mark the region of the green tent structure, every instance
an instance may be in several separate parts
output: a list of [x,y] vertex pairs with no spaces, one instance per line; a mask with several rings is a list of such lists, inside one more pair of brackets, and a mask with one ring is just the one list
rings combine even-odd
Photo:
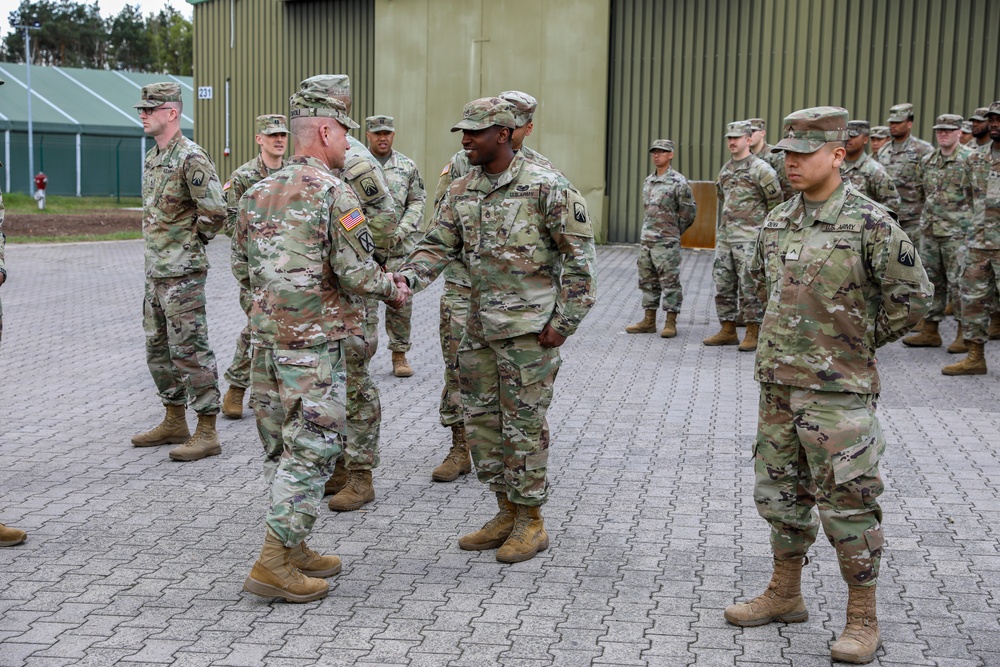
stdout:
[[[180,83],[183,96],[182,132],[189,137],[193,136],[193,77],[58,67],[31,66],[32,124],[34,168],[47,174],[49,194],[76,196],[140,196],[144,153],[153,143],[144,134],[134,105],[139,99],[142,85],[168,80]],[[0,78],[6,82],[0,89],[0,179],[3,191],[29,193],[34,191],[33,176],[29,173],[27,65],[0,62]]]

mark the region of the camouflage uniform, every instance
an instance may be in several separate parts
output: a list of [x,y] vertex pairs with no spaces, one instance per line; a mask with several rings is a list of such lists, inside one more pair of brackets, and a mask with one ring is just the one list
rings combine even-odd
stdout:
[[[964,339],[982,345],[988,339],[991,305],[996,303],[997,296],[1000,291],[1000,158],[995,158],[988,143],[985,150],[974,151],[966,160],[965,165],[972,192],[972,208],[967,237],[967,251],[964,269],[960,283],[961,299],[961,319],[964,330]],[[990,115],[1000,115],[1000,102],[990,106]]]
[[218,414],[220,397],[215,357],[209,345],[205,304],[205,283],[209,264],[204,248],[226,221],[225,201],[214,165],[204,150],[178,132],[162,150],[155,145],[146,153],[143,183],[143,235],[145,243],[145,291],[143,324],[146,337],[146,360],[164,405],[190,405],[200,415]]
[[595,299],[593,232],[584,199],[562,175],[529,161],[519,152],[494,186],[479,167],[453,183],[437,210],[434,223],[409,258],[401,272],[416,289],[423,289],[447,266],[459,258],[469,270],[471,287],[468,323],[459,352],[461,390],[466,430],[480,481],[519,505],[540,506],[548,497],[546,474],[549,434],[545,417],[561,360],[558,348],[542,348],[536,339],[547,323],[564,337],[574,333]]
[[[753,256],[752,275],[766,307],[757,351],[755,377],[761,384],[758,431],[755,446],[755,500],[759,513],[771,526],[771,548],[776,559],[802,559],[815,539],[820,522],[838,555],[841,574],[850,585],[874,585],[883,549],[882,512],[876,500],[884,489],[877,466],[885,445],[875,412],[879,385],[875,348],[898,339],[917,323],[928,307],[932,289],[914,247],[886,210],[846,184],[839,186],[813,217],[807,215],[800,194],[768,214]],[[846,131],[790,131],[779,145],[797,152],[809,152],[804,145],[846,139]],[[847,121],[847,111],[825,107],[797,112],[785,120],[794,129],[805,114],[823,114]]]
[[[924,199],[918,171],[920,160],[935,150],[931,144],[911,135],[905,141],[898,143],[894,139],[881,148],[877,156],[878,161],[884,166],[891,177],[900,197],[901,202],[897,211],[900,226],[919,249],[921,236],[923,232],[920,222]],[[908,106],[912,110],[911,105],[898,105],[899,107]]]
[[[7,274],[5,266],[5,246],[6,238],[3,229],[5,210],[2,197],[2,193],[0,193],[0,273],[6,283]],[[3,322],[2,301],[0,301],[0,340],[2,340]]]
[[866,153],[862,153],[860,158],[851,165],[845,160],[841,165],[840,170],[843,179],[851,183],[855,189],[884,207],[893,211],[898,211],[901,204],[899,194],[892,179],[884,167],[875,159]]

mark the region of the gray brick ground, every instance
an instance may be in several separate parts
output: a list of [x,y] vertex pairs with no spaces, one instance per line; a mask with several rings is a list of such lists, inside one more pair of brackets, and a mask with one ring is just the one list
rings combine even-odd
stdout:
[[[240,591],[261,542],[264,501],[259,444],[252,420],[220,421],[223,456],[186,465],[168,461],[165,448],[134,449],[129,436],[155,423],[162,413],[144,363],[140,317],[142,290],[141,242],[114,243],[8,247],[9,280],[3,288],[6,322],[0,371],[0,520],[30,531],[26,545],[0,551],[0,667],[115,664],[246,665],[574,666],[579,665],[828,665],[829,645],[842,628],[846,591],[826,541],[816,545],[803,584],[811,617],[806,624],[737,629],[722,621],[721,607],[762,589],[771,571],[766,531],[753,506],[750,456],[758,406],[752,356],[699,344],[717,325],[711,300],[711,253],[686,251],[682,275],[687,296],[675,340],[621,333],[640,316],[633,246],[600,248],[599,305],[568,343],[551,413],[553,497],[545,510],[552,548],[532,561],[514,566],[498,565],[491,552],[461,552],[455,539],[493,514],[493,496],[473,478],[436,485],[428,477],[449,446],[436,415],[442,370],[436,330],[438,285],[416,298],[412,379],[392,378],[385,341],[372,367],[384,404],[382,467],[375,472],[377,501],[358,513],[321,515],[311,546],[340,554],[346,563],[327,600],[301,605],[270,603]],[[889,549],[879,591],[885,647],[874,664],[984,666],[1000,663],[1000,504],[1000,359],[992,343],[986,350],[992,374],[974,378],[943,378],[938,369],[953,360],[944,350],[909,350],[897,343],[880,353],[884,388],[880,410],[889,445],[883,469],[888,488],[883,500]],[[229,364],[241,318],[223,239],[210,246],[209,323],[221,373]]]

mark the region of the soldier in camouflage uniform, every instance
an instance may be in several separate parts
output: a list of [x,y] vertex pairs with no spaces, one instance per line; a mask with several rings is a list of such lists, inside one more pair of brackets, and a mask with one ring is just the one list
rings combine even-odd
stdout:
[[964,120],[961,129],[962,134],[960,138],[960,143],[963,145],[975,145],[974,142],[975,138],[973,133],[971,120]]
[[[422,227],[426,196],[423,182],[416,165],[410,158],[393,149],[395,131],[393,117],[379,115],[366,118],[366,135],[371,153],[381,164],[395,207],[402,239],[392,249],[386,263],[386,270],[397,271],[415,243]],[[386,309],[385,324],[392,356],[393,374],[397,377],[411,377],[413,372],[406,358],[406,352],[411,349],[410,334],[411,328],[412,303],[399,310]]]
[[[223,226],[226,218],[225,201],[213,162],[201,147],[183,136],[179,127],[182,108],[180,85],[167,82],[142,87],[142,100],[137,105],[145,133],[157,141],[145,156],[143,184],[143,235],[145,242],[145,291],[143,325],[146,337],[146,360],[167,414],[161,423],[151,430],[131,438],[136,447],[183,443],[168,453],[173,460],[192,461],[222,453],[216,428],[220,397],[215,357],[209,345],[205,304],[205,283],[209,266],[205,246]],[[191,436],[185,418],[185,405],[189,403],[198,415],[198,426]]]
[[882,147],[889,143],[891,138],[890,131],[888,126],[873,126],[870,132],[871,154],[873,158],[877,160],[878,154]]
[[944,114],[937,117],[934,129],[938,148],[922,159],[918,169],[920,188],[924,198],[921,224],[923,231],[920,250],[921,259],[934,288],[934,298],[921,331],[902,339],[905,345],[913,347],[939,347],[943,344],[939,331],[939,322],[943,319],[947,303],[957,304],[959,325],[956,339],[947,350],[952,353],[965,353],[967,349],[964,344],[960,312],[959,284],[964,266],[965,238],[971,206],[972,193],[965,163],[972,150],[959,143],[962,117],[954,114]]
[[[972,124],[972,133],[976,140],[971,146],[974,150],[982,151],[988,154],[992,149],[992,143],[987,120],[988,107],[979,107],[970,118]],[[990,309],[991,314],[988,332],[988,340],[995,340],[1000,339],[1000,292],[999,290],[992,302]]]
[[[777,175],[767,163],[752,155],[750,151],[751,125],[745,121],[729,123],[726,138],[732,158],[720,171],[716,184],[720,213],[717,226],[713,277],[716,289],[715,303],[721,326],[720,332],[704,340],[704,346],[738,345],[740,351],[756,350],[758,332],[762,314],[761,305],[752,287],[748,270],[759,227],[767,213],[784,200]],[[736,330],[737,319],[746,323],[747,332],[743,342],[739,341]]]
[[752,130],[750,142],[750,149],[752,154],[770,165],[777,175],[782,191],[783,199],[786,200],[792,197],[794,193],[785,173],[783,153],[772,151],[773,146],[766,142],[766,121],[761,118],[753,118],[747,120]]
[[252,364],[252,403],[265,453],[264,471],[270,500],[264,545],[243,587],[256,595],[303,603],[326,596],[329,587],[323,579],[341,572],[341,560],[335,556],[322,556],[309,549],[305,541],[313,527],[324,484],[340,451],[346,428],[346,339],[361,332],[364,308],[361,297],[399,301],[406,299],[406,289],[399,290],[371,257],[375,245],[355,193],[330,171],[343,166],[347,146],[346,129],[359,127],[348,118],[345,105],[330,93],[337,79],[321,75],[305,80],[290,100],[291,127],[295,141],[295,152],[284,169],[251,187],[241,200],[232,249],[232,271],[243,288],[252,292],[251,325],[254,353]]
[[992,144],[990,150],[976,150],[964,161],[972,193],[972,211],[969,221],[965,266],[960,283],[961,301],[961,318],[965,343],[968,348],[968,356],[958,363],[944,367],[942,373],[948,375],[976,375],[988,373],[983,347],[990,338],[990,305],[995,303],[1000,289],[1000,101],[995,101],[989,108],[986,114]]
[[858,191],[890,210],[897,211],[901,203],[899,196],[891,177],[879,162],[866,154],[865,147],[869,142],[870,128],[867,120],[851,120],[848,124],[848,139],[845,159],[840,168],[843,180],[850,182]]
[[875,350],[905,334],[928,308],[932,289],[913,244],[887,211],[843,181],[838,168],[846,153],[848,111],[831,106],[796,111],[785,119],[785,138],[774,148],[786,150],[786,164],[792,185],[800,194],[767,215],[754,253],[752,271],[766,308],[756,360],[756,378],[761,384],[758,434],[754,448],[755,468],[754,498],[760,515],[768,522],[775,570],[767,591],[749,602],[730,606],[725,611],[726,621],[743,627],[778,622],[804,622],[809,616],[800,591],[801,567],[821,525],[837,553],[841,574],[849,586],[846,628],[831,649],[832,659],[856,663],[870,662],[881,643],[875,605],[876,585],[884,542],[878,497],[884,489],[877,467],[885,445],[875,411],[880,386]]
[[[255,140],[261,149],[259,155],[235,170],[223,187],[227,203],[226,233],[232,238],[237,220],[238,203],[243,194],[252,186],[283,167],[288,134],[286,117],[278,114],[260,115],[255,120],[256,133]],[[244,394],[250,382],[250,368],[251,360],[249,315],[252,295],[241,287],[239,298],[241,307],[247,315],[248,320],[238,337],[233,360],[224,377],[230,385],[223,399],[221,412],[226,417],[232,419],[242,419]]]
[[500,547],[496,558],[502,562],[521,562],[549,547],[540,509],[548,497],[547,469],[549,434],[545,419],[560,362],[559,347],[575,331],[594,302],[596,291],[594,271],[595,258],[592,227],[585,201],[564,176],[515,154],[510,141],[516,108],[501,98],[483,98],[469,103],[454,131],[463,131],[463,145],[474,169],[452,184],[438,208],[433,224],[398,275],[416,290],[425,288],[449,264],[460,257],[469,271],[471,286],[468,325],[459,350],[461,393],[467,433],[479,479],[497,493],[499,513],[480,530],[459,539],[460,547],[471,551]]
[[878,152],[877,159],[884,166],[891,177],[901,200],[899,208],[894,211],[898,214],[899,225],[918,248],[920,247],[921,227],[921,213],[923,206],[923,199],[918,170],[921,158],[933,152],[933,146],[911,134],[914,116],[912,103],[902,103],[891,107],[888,121],[892,141],[883,146]]
[[636,324],[626,327],[626,333],[656,333],[656,309],[661,306],[666,313],[666,321],[660,335],[664,338],[676,337],[676,319],[682,304],[682,287],[680,282],[681,236],[694,223],[697,210],[693,194],[685,177],[670,167],[675,152],[672,140],[654,140],[649,150],[656,170],[645,179],[642,192],[642,197],[645,214],[642,226],[640,252],[637,263],[644,319]]

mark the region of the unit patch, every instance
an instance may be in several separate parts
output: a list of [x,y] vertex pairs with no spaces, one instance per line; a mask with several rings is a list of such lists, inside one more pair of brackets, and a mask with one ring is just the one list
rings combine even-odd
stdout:
[[364,216],[358,208],[354,208],[338,220],[346,230],[350,231],[359,225],[365,222]]

